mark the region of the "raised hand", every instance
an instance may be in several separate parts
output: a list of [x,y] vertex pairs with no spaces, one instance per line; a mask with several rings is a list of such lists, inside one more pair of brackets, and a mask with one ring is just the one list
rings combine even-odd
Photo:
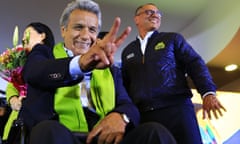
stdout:
[[117,50],[120,46],[125,40],[130,33],[131,32],[131,28],[129,27],[127,27],[119,37],[117,37],[117,33],[118,33],[121,22],[121,20],[118,16],[117,18],[115,18],[114,22],[109,32],[102,40],[98,39],[91,47],[88,52],[81,56],[79,63],[80,66],[83,71],[89,71],[95,68],[98,69],[103,69],[110,66],[114,61],[114,55]]

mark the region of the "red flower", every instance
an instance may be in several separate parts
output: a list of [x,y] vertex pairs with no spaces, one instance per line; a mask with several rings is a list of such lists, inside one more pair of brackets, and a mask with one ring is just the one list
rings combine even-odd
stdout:
[[17,83],[15,84],[22,85],[26,83],[24,82],[21,74],[22,70],[22,67],[17,67],[16,69],[12,70],[11,74],[10,75],[12,84],[13,83]]
[[25,64],[27,57],[28,52],[29,54],[29,49],[21,47],[15,47],[17,48],[8,49],[0,55],[0,75],[1,77],[9,82],[13,83],[13,84],[16,88],[19,91],[20,95],[26,95],[26,85],[22,77],[22,70],[24,64]]
[[13,84],[15,88],[19,91],[20,96],[26,96],[26,87],[27,87],[22,77],[22,67],[17,67],[19,68],[14,69],[11,74],[11,80],[10,80]]

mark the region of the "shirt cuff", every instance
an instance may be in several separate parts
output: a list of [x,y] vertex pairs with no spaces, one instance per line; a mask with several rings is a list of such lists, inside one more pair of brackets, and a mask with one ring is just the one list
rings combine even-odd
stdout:
[[202,100],[203,99],[208,95],[210,94],[216,96],[216,92],[213,92],[209,91],[211,92],[207,92],[202,96]]
[[79,68],[79,63],[78,62],[80,58],[80,55],[76,56],[70,61],[69,69],[70,75],[71,75],[73,79],[77,79],[79,76],[83,75],[83,73],[80,67]]

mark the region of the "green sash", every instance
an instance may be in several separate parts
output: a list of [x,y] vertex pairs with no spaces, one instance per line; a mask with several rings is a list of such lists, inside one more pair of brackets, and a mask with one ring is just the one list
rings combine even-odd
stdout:
[[[68,128],[72,131],[79,132],[88,132],[88,127],[80,99],[80,89],[78,84],[73,86],[65,87],[58,88],[55,94],[54,104],[55,106],[55,110],[59,115],[59,121]],[[115,91],[113,78],[111,72],[109,68],[102,70],[93,70],[92,72],[92,76],[90,81],[91,89],[90,88],[91,93],[91,97],[97,113],[102,118],[115,107]],[[55,59],[60,58],[68,57],[63,47],[63,43],[58,43],[54,48],[53,54],[54,52],[54,54]]]
[[[8,120],[5,125],[3,135],[2,140],[7,140],[8,138],[9,133],[11,129],[12,125],[15,119],[16,120],[18,116],[18,113],[20,112],[13,110],[12,110],[11,114],[9,116]],[[6,98],[9,103],[9,101],[10,97],[14,96],[18,96],[19,94],[18,90],[16,89],[12,83],[8,83],[6,90]]]

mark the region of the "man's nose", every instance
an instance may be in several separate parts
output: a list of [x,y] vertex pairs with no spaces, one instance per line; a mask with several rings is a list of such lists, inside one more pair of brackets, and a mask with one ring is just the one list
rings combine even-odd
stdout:
[[88,28],[85,28],[81,30],[80,33],[80,37],[84,39],[89,39],[90,37],[90,33]]

